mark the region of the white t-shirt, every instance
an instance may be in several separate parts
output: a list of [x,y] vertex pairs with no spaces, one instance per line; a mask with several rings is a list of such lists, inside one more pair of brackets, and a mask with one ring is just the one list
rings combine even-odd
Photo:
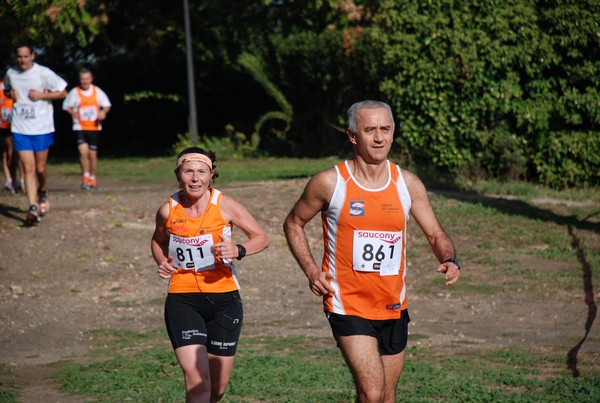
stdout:
[[[90,87],[86,90],[79,88],[85,97],[90,97],[93,93],[93,89],[96,88],[96,98],[99,108],[112,106],[108,97],[104,91],[98,87],[94,85],[90,85]],[[63,102],[62,109],[65,110],[72,108],[77,111],[81,102],[78,92],[77,87],[70,90],[67,96]],[[73,119],[73,131],[81,130],[81,125],[78,119]],[[102,129],[101,124],[99,124],[99,129]]]
[[23,71],[18,68],[11,68],[7,71],[3,83],[6,90],[14,89],[18,91],[18,96],[13,105],[13,109],[12,132],[27,135],[37,135],[51,133],[55,131],[52,101],[48,100],[42,100],[34,101],[29,98],[29,91],[33,89],[44,92],[57,92],[65,90],[67,86],[67,82],[50,69],[33,62],[32,68],[27,71]]

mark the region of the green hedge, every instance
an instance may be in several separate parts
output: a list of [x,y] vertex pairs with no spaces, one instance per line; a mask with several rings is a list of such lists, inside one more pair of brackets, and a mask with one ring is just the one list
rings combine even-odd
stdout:
[[308,33],[305,27],[273,34],[275,61],[272,75],[278,74],[284,92],[295,110],[290,137],[298,152],[326,152],[345,141],[345,136],[327,129],[331,121],[343,127],[345,118],[341,112],[358,99],[376,98],[388,101],[395,112],[398,131],[397,142],[408,161],[437,168],[452,175],[464,174],[507,179],[525,179],[559,187],[599,185],[600,89],[600,3],[594,0],[548,1],[520,0],[470,2],[451,0],[325,2],[338,7],[329,13],[320,31]]
[[373,23],[371,37],[384,52],[382,89],[396,112],[402,144],[408,144],[414,160],[429,163],[451,173],[470,172],[496,177],[526,178],[557,187],[598,185],[600,166],[600,93],[600,62],[599,58],[600,4],[596,1],[536,1],[530,0],[470,2],[440,0],[432,1],[384,2]]

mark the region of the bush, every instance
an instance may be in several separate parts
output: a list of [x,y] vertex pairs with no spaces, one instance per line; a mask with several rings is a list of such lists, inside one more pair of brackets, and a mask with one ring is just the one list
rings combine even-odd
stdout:
[[571,187],[587,187],[600,184],[600,135],[596,132],[581,133],[563,132],[552,132],[548,137],[543,139],[535,158],[535,162],[541,182],[545,184],[560,188]]
[[600,4],[589,0],[578,2],[538,1],[468,3],[442,0],[435,2],[383,2],[370,33],[372,49],[383,49],[381,88],[397,115],[399,137],[408,147],[413,159],[420,163],[432,163],[440,169],[455,174],[467,172],[477,175],[489,175],[499,178],[527,178],[557,187],[599,185],[598,168],[600,108],[600,68],[597,26]]
[[172,150],[175,155],[179,154],[184,149],[195,145],[207,150],[215,152],[219,160],[226,160],[230,158],[234,158],[255,157],[259,155],[256,145],[251,141],[247,139],[245,134],[236,131],[232,125],[227,125],[225,128],[227,136],[223,137],[211,137],[204,135],[200,140],[198,144],[193,144],[190,133],[182,134],[177,134],[178,141],[172,145]]

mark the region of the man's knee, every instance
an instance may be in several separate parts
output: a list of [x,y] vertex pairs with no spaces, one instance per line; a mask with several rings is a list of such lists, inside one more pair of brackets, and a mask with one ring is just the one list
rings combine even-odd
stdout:
[[380,385],[371,384],[369,385],[363,385],[363,387],[359,387],[358,394],[358,402],[376,402],[381,403],[379,402],[384,402],[385,395],[384,388]]
[[36,170],[36,166],[34,161],[31,161],[27,159],[21,159],[21,163],[23,167],[24,172],[26,175],[29,174],[35,174]]

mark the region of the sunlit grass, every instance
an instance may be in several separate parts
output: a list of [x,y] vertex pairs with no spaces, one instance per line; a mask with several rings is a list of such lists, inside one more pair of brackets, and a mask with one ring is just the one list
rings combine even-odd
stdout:
[[[333,166],[338,160],[332,157],[320,159],[272,158],[242,159],[229,159],[217,162],[216,171],[220,174],[215,183],[222,185],[233,182],[245,182],[309,177],[322,170]],[[103,177],[129,181],[165,183],[175,181],[173,170],[175,166],[176,157],[156,157],[152,158],[131,157],[127,158],[100,158],[98,172]],[[72,176],[80,176],[79,166],[74,162],[68,162],[52,161],[49,168],[53,174]]]
[[[562,401],[593,402],[600,400],[600,367],[590,362],[581,362],[582,372],[578,378],[573,378],[564,365],[564,356],[543,354],[521,349],[494,349],[486,351],[470,351],[459,356],[439,357],[426,347],[409,347],[406,351],[406,363],[398,389],[399,401],[419,402],[440,401],[517,401],[521,402]],[[351,376],[333,340],[293,337],[281,338],[248,337],[242,338],[230,384],[224,402],[353,402],[354,388]],[[130,401],[143,402],[157,402],[178,401],[183,399],[183,380],[173,352],[168,348],[149,347],[134,354],[125,354],[116,347],[111,350],[103,350],[106,355],[105,359],[89,364],[65,363],[55,376],[65,392],[93,397],[98,402]],[[101,345],[103,339],[117,342],[116,346],[123,346],[136,340],[147,340],[146,336],[137,336],[133,333],[106,332],[94,333]]]

